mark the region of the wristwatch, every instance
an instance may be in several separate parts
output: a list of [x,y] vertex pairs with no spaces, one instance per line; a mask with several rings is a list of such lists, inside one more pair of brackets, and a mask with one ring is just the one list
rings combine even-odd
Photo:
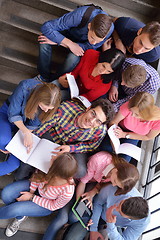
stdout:
[[128,134],[126,134],[125,138],[128,139],[130,138],[130,135]]

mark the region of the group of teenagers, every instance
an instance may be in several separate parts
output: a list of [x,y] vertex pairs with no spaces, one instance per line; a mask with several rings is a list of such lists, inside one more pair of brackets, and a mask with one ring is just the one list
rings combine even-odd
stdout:
[[[99,230],[104,228],[110,240],[137,240],[150,222],[150,215],[147,201],[143,198],[135,186],[139,178],[138,169],[130,163],[131,158],[123,153],[116,156],[106,130],[115,123],[117,126],[114,131],[115,135],[119,138],[121,143],[127,142],[137,145],[140,140],[145,141],[155,138],[160,132],[160,108],[156,106],[152,95],[160,88],[160,78],[158,73],[152,66],[160,57],[160,22],[154,22],[146,24],[129,17],[114,18],[110,16],[99,7],[92,5],[78,7],[72,12],[67,13],[61,17],[44,23],[41,29],[41,34],[38,38],[39,43],[38,76],[33,78],[21,81],[13,93],[0,108],[0,150],[8,156],[7,160],[0,163],[0,176],[14,172],[15,181],[4,187],[1,193],[1,198],[5,204],[0,209],[0,219],[16,218],[8,226],[5,233],[9,237],[13,236],[18,230],[21,223],[29,217],[38,217],[50,215],[54,211],[53,219],[43,236],[43,240],[50,240],[59,239],[58,232],[69,222],[69,226],[63,238],[65,240],[84,240],[88,233],[90,240],[106,239]],[[31,151],[33,144],[32,133],[40,137],[46,138],[60,145],[53,153],[50,169],[46,174],[27,164],[21,162],[18,158],[7,152],[6,146],[19,129],[23,134],[23,142],[27,152]],[[71,209],[74,203],[81,196],[93,212],[88,228],[84,228],[74,215]],[[85,97],[91,102],[91,106],[87,108],[76,99],[70,99],[70,93],[66,73],[72,74],[75,78],[81,95]],[[66,48],[67,56],[63,64],[54,74],[52,70],[52,55],[59,44],[62,50]]]

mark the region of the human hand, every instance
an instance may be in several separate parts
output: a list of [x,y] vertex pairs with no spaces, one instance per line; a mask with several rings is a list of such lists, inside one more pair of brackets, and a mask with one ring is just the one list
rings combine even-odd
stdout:
[[115,47],[120,50],[125,54],[126,54],[126,48],[122,42],[120,38],[118,38],[115,42]]
[[90,240],[97,240],[102,239],[100,240],[105,240],[101,233],[95,231],[91,231],[90,234]]
[[118,99],[118,91],[117,87],[113,86],[112,85],[109,91],[109,100],[112,102],[116,102]]
[[84,51],[77,43],[71,42],[68,46],[71,52],[77,56],[83,56],[84,55]]
[[42,34],[38,36],[38,41],[40,44],[44,44],[57,45],[57,43],[50,40],[45,36]]
[[110,39],[107,39],[103,45],[103,51],[107,50],[111,48],[111,45],[113,41],[112,37],[108,38]]
[[82,199],[81,201],[83,202],[83,201],[87,200],[86,206],[87,206],[92,209],[93,209],[92,201],[95,194],[91,191],[87,192],[85,192],[85,193],[81,195]]
[[32,198],[34,194],[30,192],[20,192],[21,196],[16,199],[18,201],[28,201]]
[[27,153],[29,153],[31,150],[33,146],[33,139],[32,134],[29,130],[25,132],[24,133],[24,145],[27,149]]
[[121,138],[125,138],[126,133],[118,126],[114,129],[114,132],[117,138],[118,136],[119,140]]
[[114,215],[113,214],[113,210],[117,208],[117,207],[118,206],[115,205],[111,206],[111,207],[107,209],[106,214],[106,216],[107,222],[112,223],[116,223],[116,218],[118,218]]
[[61,85],[65,88],[68,88],[69,86],[68,81],[66,75],[67,74],[60,76],[58,80]]
[[56,158],[62,154],[66,152],[70,152],[70,146],[68,145],[62,145],[60,146],[56,148],[54,148],[56,149],[52,151],[53,155],[54,156],[50,159],[54,161],[55,157],[56,154]]

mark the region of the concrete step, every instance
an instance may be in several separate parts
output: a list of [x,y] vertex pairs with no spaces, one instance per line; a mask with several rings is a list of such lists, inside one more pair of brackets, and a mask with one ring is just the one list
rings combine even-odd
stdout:
[[159,13],[160,11],[160,1],[155,0],[123,0],[119,1],[115,0],[107,0],[107,2],[111,2],[109,3],[116,5],[120,7],[122,7],[128,10],[130,10],[136,13],[141,14],[149,18],[152,16],[152,19],[155,19]]
[[[20,231],[21,230],[25,232],[30,232],[34,233],[43,234],[51,221],[55,214],[55,212],[53,212],[50,216],[35,218],[37,217],[31,217],[26,220],[20,227]],[[0,189],[2,189],[7,185],[13,182],[14,180],[14,173],[13,173],[10,175],[0,176]],[[9,219],[1,219],[0,222],[0,228],[6,228],[6,226],[13,220]],[[0,152],[0,162],[3,162],[5,159],[6,155]],[[3,201],[0,198],[0,207],[4,205]],[[0,100],[1,98],[1,93],[0,95]],[[0,238],[1,240],[4,238]],[[2,232],[0,235],[2,234],[3,236]],[[15,239],[17,240],[16,237]],[[34,238],[32,239],[34,240]]]

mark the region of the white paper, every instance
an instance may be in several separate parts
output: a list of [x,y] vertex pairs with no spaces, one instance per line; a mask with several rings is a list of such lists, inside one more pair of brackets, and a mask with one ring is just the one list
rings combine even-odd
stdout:
[[28,159],[33,152],[36,147],[41,139],[35,135],[33,134],[32,133],[33,139],[33,146],[30,152],[31,153],[27,153],[27,149],[24,145],[24,137],[22,131],[19,130],[8,144],[6,147],[6,149],[19,159],[24,162],[26,163]]
[[83,96],[79,96],[79,90],[75,79],[73,75],[69,74],[66,74],[70,90],[71,96],[71,98],[76,98],[80,100],[84,105],[86,108],[90,107],[91,105],[90,101],[85,97]]
[[70,90],[71,94],[71,98],[78,97],[79,95],[79,90],[75,79],[73,75],[69,74],[66,74]]
[[23,133],[19,130],[6,147],[6,149],[19,159],[25,163],[26,163],[35,167],[46,173],[47,173],[50,167],[51,156],[55,154],[51,153],[56,148],[61,145],[52,142],[46,139],[42,139],[33,134],[32,133],[33,141],[33,146],[30,152],[31,153],[27,153],[27,150],[23,143]]
[[141,148],[130,143],[126,143],[120,144],[120,141],[116,136],[114,132],[114,129],[118,126],[114,124],[114,125],[111,126],[108,130],[108,134],[112,142],[114,150],[115,150],[116,154],[122,153],[130,156],[139,161],[140,161],[141,152]]

